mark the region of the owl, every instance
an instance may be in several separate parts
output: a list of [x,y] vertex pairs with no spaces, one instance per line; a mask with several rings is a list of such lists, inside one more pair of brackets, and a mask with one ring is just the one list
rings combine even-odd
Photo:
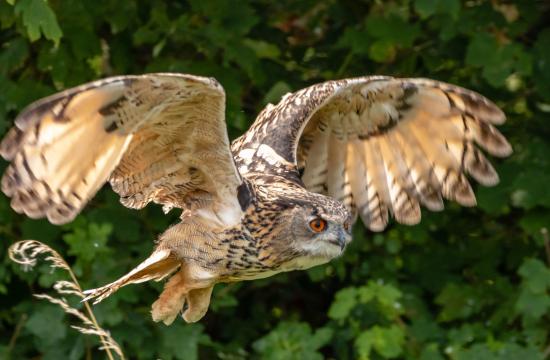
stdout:
[[176,207],[182,211],[179,221],[160,235],[150,256],[124,276],[103,287],[86,291],[87,299],[97,303],[127,284],[170,278],[152,308],[152,320],[171,324],[180,313],[186,322],[199,321],[208,310],[213,287],[216,283],[260,279],[282,272],[310,268],[340,256],[351,241],[351,228],[358,218],[372,231],[383,231],[392,216],[399,224],[416,225],[421,219],[421,206],[433,211],[443,210],[444,198],[468,207],[477,204],[467,175],[483,185],[495,185],[500,179],[483,153],[503,158],[513,152],[510,145],[494,126],[504,123],[505,113],[483,96],[459,87],[428,79],[369,76],[320,83],[284,96],[277,105],[268,104],[245,134],[230,143],[225,124],[225,92],[216,79],[175,73],[158,73],[145,75],[112,77],[70,89],[33,103],[20,114],[0,145],[0,155],[9,162],[1,182],[1,189],[11,200],[11,208],[32,218],[47,218],[52,224],[70,223],[107,180],[125,207],[139,210],[151,202],[162,205],[165,213]]

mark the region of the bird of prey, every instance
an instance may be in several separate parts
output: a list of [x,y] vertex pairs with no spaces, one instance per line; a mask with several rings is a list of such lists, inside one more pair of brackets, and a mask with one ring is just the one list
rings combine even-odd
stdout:
[[477,93],[452,85],[427,79],[368,76],[320,83],[284,96],[277,105],[268,104],[248,131],[230,144],[225,124],[225,92],[216,79],[175,73],[160,73],[143,75],[111,77],[70,89],[33,103],[22,112],[0,145],[0,154],[10,162],[2,179],[1,189],[11,200],[11,208],[32,218],[46,218],[55,225],[72,221],[107,180],[126,207],[140,209],[152,202],[162,205],[165,212],[175,207],[182,210],[180,221],[161,234],[152,254],[129,273],[109,284],[86,293],[98,303],[126,284],[165,279],[172,274],[152,309],[152,320],[171,324],[180,312],[186,322],[196,322],[206,314],[215,283],[257,279],[285,271],[310,268],[340,256],[351,239],[351,227],[359,216],[371,231],[383,231],[391,217],[401,224],[417,224],[421,217],[420,205],[435,211],[443,209],[443,197],[468,207],[477,204],[466,174],[486,186],[497,184],[499,178],[481,150],[502,158],[513,152],[511,146],[493,126],[504,123],[505,115],[496,105]]

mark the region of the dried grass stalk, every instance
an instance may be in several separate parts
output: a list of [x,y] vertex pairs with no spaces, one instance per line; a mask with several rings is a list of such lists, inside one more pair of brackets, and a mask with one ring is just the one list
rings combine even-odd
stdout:
[[45,255],[44,260],[49,262],[52,269],[58,268],[64,270],[69,274],[71,281],[60,280],[55,283],[53,287],[60,297],[54,297],[47,294],[34,294],[36,298],[43,299],[62,308],[66,313],[80,320],[82,326],[70,326],[83,334],[98,336],[102,344],[99,350],[104,350],[110,360],[114,360],[113,352],[117,354],[121,359],[125,358],[121,348],[118,343],[114,340],[109,332],[100,327],[89,304],[86,302],[83,302],[86,314],[75,308],[70,305],[63,295],[72,295],[83,299],[85,296],[75,275],[67,263],[60,254],[50,247],[43,243],[35,240],[24,240],[14,243],[9,249],[9,256],[11,260],[21,265],[25,271],[31,270],[37,263],[40,255]]

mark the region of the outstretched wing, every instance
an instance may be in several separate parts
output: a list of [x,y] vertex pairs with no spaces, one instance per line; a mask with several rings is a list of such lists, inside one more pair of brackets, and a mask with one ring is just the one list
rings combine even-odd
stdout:
[[465,173],[484,185],[490,186],[498,183],[498,175],[478,147],[495,156],[504,157],[512,152],[511,146],[493,125],[503,123],[506,117],[499,108],[479,94],[456,86],[426,79],[404,79],[376,76],[321,83],[285,96],[279,104],[269,106],[262,112],[250,131],[233,145],[240,150],[237,164],[242,171],[255,171],[259,164],[272,172],[300,181],[299,176],[307,189],[331,196],[343,202],[354,214],[359,214],[365,224],[373,231],[384,230],[391,213],[399,223],[416,224],[421,220],[420,203],[431,210],[441,210],[443,206],[442,198],[452,199],[465,206],[474,206],[476,200]]
[[83,85],[54,95],[36,102],[23,111],[0,145],[0,154],[10,162],[2,179],[2,191],[10,197],[13,209],[32,218],[47,217],[51,223],[61,224],[71,221],[105,182],[109,181],[125,206],[140,209],[152,201],[163,205],[166,210],[175,207],[200,211],[205,208],[211,211],[218,220],[232,222],[240,210],[236,195],[236,188],[241,182],[230,151],[225,122],[225,92],[215,79],[180,74],[160,73],[147,75],[113,77]]

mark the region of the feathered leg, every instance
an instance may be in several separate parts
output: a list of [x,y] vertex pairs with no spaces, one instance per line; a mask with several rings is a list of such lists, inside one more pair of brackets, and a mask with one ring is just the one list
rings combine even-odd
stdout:
[[152,315],[153,321],[157,322],[162,321],[164,324],[169,325],[173,322],[185,304],[185,296],[189,290],[185,285],[185,276],[184,272],[180,270],[180,271],[170,278],[170,280],[166,283],[163,291],[158,298],[152,305]]
[[208,310],[210,303],[211,295],[213,290],[213,286],[210,287],[198,289],[191,290],[187,295],[187,309],[183,312],[182,316],[185,321],[189,323],[196,322],[200,320],[204,316]]
[[201,319],[206,313],[209,307],[213,286],[197,287],[203,285],[194,281],[189,275],[189,268],[182,267],[180,271],[170,278],[158,299],[152,306],[152,317],[155,322],[162,322],[167,325],[171,324],[182,310],[187,305],[182,314],[183,319],[187,322],[195,322]]
[[95,298],[94,304],[98,303],[116,291],[121,287],[131,283],[137,283],[152,280],[159,281],[177,271],[168,281],[158,299],[152,306],[152,317],[155,322],[161,321],[167,325],[171,324],[182,310],[187,301],[187,307],[182,315],[186,322],[196,322],[204,316],[208,309],[213,286],[217,282],[217,278],[212,271],[206,269],[198,263],[194,262],[194,258],[199,257],[196,244],[200,244],[209,234],[195,224],[182,222],[169,228],[166,232],[162,234],[156,249],[151,256],[126,275],[111,283],[99,288],[85,291],[86,296],[85,301]]
[[160,281],[175,271],[181,265],[181,261],[174,256],[169,249],[156,249],[152,255],[127,274],[115,281],[102,287],[84,291],[85,297],[83,301],[94,299],[94,304],[98,303],[115,292],[121,287],[133,283],[139,283],[151,280]]

